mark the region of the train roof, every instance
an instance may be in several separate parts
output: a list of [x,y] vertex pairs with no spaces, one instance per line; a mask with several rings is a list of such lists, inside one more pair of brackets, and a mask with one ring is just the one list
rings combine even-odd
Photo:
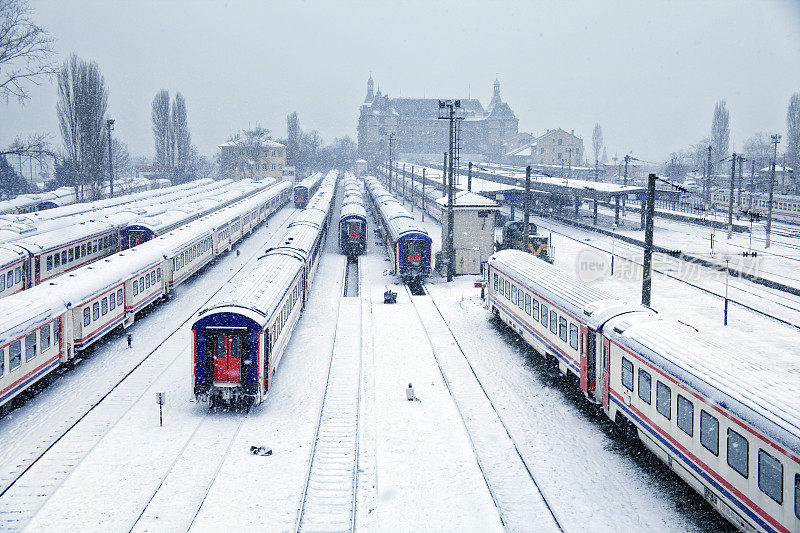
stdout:
[[96,236],[114,229],[114,226],[108,222],[98,220],[94,221],[83,222],[75,225],[65,226],[55,230],[44,233],[28,236],[12,243],[29,250],[33,254],[37,254],[49,251],[53,249],[69,245],[78,241]]
[[607,336],[666,371],[723,409],[732,413],[800,456],[800,382],[777,371],[766,353],[746,352],[733,352],[716,344],[705,334],[679,322],[650,318],[636,320],[623,316],[610,322]]
[[367,177],[365,181],[368,193],[372,196],[380,211],[380,215],[386,226],[393,241],[396,241],[409,234],[416,234],[422,236],[430,240],[427,232],[397,200],[394,196],[387,192],[378,180],[373,177]]
[[295,189],[300,188],[305,188],[309,189],[313,188],[322,181],[324,175],[320,172],[316,172],[302,180],[294,186]]
[[520,283],[537,288],[542,296],[595,329],[599,329],[612,317],[633,313],[654,314],[654,310],[638,304],[630,304],[615,298],[600,290],[580,282],[570,274],[561,269],[520,250],[509,249],[497,252],[489,258],[489,264],[498,266],[502,270],[515,278]]
[[209,316],[218,313],[233,313],[243,315],[258,323],[262,328],[266,327],[272,317],[278,310],[280,303],[291,285],[292,280],[301,273],[303,265],[302,260],[294,256],[285,254],[272,254],[261,257],[247,275],[234,282],[233,286],[217,301],[202,310],[195,325],[202,322]]
[[363,203],[352,202],[342,205],[341,210],[340,218],[343,219],[353,217],[358,217],[366,220],[367,214]]

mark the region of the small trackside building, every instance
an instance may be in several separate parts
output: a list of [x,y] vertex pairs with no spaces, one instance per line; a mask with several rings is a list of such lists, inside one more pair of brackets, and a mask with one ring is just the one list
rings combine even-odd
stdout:
[[[457,191],[454,196],[453,213],[455,264],[455,274],[480,274],[483,265],[494,252],[494,243],[495,217],[500,208],[498,203],[482,196],[468,191]],[[449,230],[448,209],[448,200],[446,196],[435,200],[441,209],[442,233],[442,243],[446,242],[446,238]],[[437,268],[446,268],[446,264],[441,255],[437,254]]]

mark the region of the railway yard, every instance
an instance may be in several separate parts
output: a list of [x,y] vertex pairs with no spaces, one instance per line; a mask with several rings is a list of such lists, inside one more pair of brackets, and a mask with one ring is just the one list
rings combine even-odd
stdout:
[[[201,269],[160,304],[146,311],[123,333],[113,332],[14,400],[0,424],[0,530],[53,530],[95,525],[97,529],[141,531],[213,530],[222,520],[230,529],[265,528],[270,531],[425,529],[437,530],[636,531],[718,531],[733,527],[640,442],[586,401],[573,381],[489,313],[472,276],[461,276],[449,285],[435,272],[416,295],[394,275],[384,241],[371,229],[366,236],[366,250],[352,261],[340,252],[336,225],[343,193],[337,188],[332,224],[324,226],[318,263],[308,298],[263,401],[247,407],[212,409],[194,396],[192,374],[192,326],[201,310],[219,303],[281,237],[303,210],[285,204],[226,254]],[[800,379],[793,338],[800,323],[800,298],[740,279],[729,286],[731,300],[760,309],[761,313],[733,304],[723,343],[738,350],[773,353],[774,372]],[[673,257],[656,264],[653,305],[663,316],[689,323],[700,331],[718,332],[722,325],[722,278],[701,273],[689,282],[674,276],[677,263]],[[572,270],[584,254],[611,255],[611,239],[549,218],[534,217],[540,232],[550,232],[557,266]],[[614,245],[617,274],[595,282],[596,286],[635,303],[640,286],[633,275],[620,275],[624,263],[640,261],[641,251],[618,241]],[[791,235],[777,239],[763,269],[794,283],[790,265],[800,259]],[[707,236],[692,226],[658,221],[657,237],[700,248]],[[430,254],[441,249],[441,225],[415,209],[416,224],[432,237]],[[397,294],[395,305],[383,303],[387,289]],[[155,394],[164,393],[162,426]],[[367,218],[370,228],[376,221],[374,209]],[[741,246],[741,235],[730,246]]]

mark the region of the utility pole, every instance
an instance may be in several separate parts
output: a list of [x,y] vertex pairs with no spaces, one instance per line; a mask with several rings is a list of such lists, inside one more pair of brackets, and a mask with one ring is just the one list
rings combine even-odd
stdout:
[[460,125],[459,121],[464,118],[456,116],[457,111],[461,106],[460,100],[447,100],[445,101],[439,100],[439,107],[440,113],[438,118],[448,120],[449,122],[449,159],[447,187],[448,207],[448,222],[446,239],[447,243],[447,281],[451,282],[454,276],[455,264],[454,237],[454,169],[455,171],[454,163],[459,149],[457,145],[459,136],[458,131]]
[[766,239],[765,248],[769,248],[771,241],[771,228],[773,205],[775,178],[777,151],[777,146],[781,139],[781,135],[777,134],[773,134],[771,137],[771,142],[774,146],[774,150],[771,168],[770,179],[768,214],[766,229]]
[[712,179],[712,171],[713,167],[712,162],[712,146],[709,145],[707,149],[708,151],[707,171],[706,190],[706,196],[704,199],[706,205],[710,204]]
[[525,252],[529,250],[529,228],[530,210],[529,206],[530,198],[531,172],[531,167],[529,164],[526,168],[525,188],[524,195],[523,240],[524,248]]
[[411,211],[413,214],[414,208],[414,167],[412,164],[411,169]]
[[426,169],[427,168],[423,167],[422,172],[422,222],[426,221],[425,220],[426,202],[426,194],[425,190],[426,186]]
[[394,131],[388,135],[389,145],[389,163],[388,176],[389,192],[393,191],[392,190],[392,164],[393,148],[393,144],[395,137]]
[[743,164],[745,160],[744,155],[739,155],[739,160],[738,167],[739,171],[738,182],[737,203],[737,207],[741,208],[742,204],[742,200],[741,195],[742,197],[743,175]]
[[652,265],[654,213],[656,175],[651,173],[648,178],[648,192],[646,210],[645,233],[645,241],[643,270],[642,293],[642,305],[650,306],[651,300],[651,277]]
[[733,215],[734,195],[735,179],[737,155],[734,151],[731,158],[732,162],[730,185],[729,192],[728,221],[728,233],[727,238],[729,241],[732,237],[733,227]]
[[750,194],[748,211],[752,211],[753,205],[753,197],[755,190],[754,182],[755,162],[754,157],[751,161],[751,165],[750,188]]
[[448,158],[448,153],[444,151],[443,158],[442,183],[441,189],[443,197],[447,191],[446,187],[447,183],[447,172],[448,166],[447,162]]
[[473,163],[470,161],[468,164],[468,181],[467,186],[468,184],[467,190],[471,193],[472,175],[472,169]]
[[404,204],[405,199],[406,195],[406,166],[404,162],[403,166],[402,177],[401,176],[402,182],[402,203]]
[[[628,182],[628,165],[631,157],[628,153],[624,157],[625,164],[624,173],[624,178],[623,185],[627,188]],[[625,217],[625,213],[627,194],[622,197],[622,214],[623,220]]]

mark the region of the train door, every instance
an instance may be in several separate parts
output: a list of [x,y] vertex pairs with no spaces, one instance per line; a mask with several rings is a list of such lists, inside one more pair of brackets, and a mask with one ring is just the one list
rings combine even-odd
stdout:
[[407,265],[413,267],[419,267],[422,261],[424,248],[422,240],[410,240],[405,242],[405,252],[406,250],[405,258]]
[[580,329],[580,344],[581,348],[580,373],[580,385],[582,390],[587,394],[592,395],[596,389],[596,332],[581,324]]
[[213,359],[214,377],[214,382],[239,382],[241,378],[241,359],[247,352],[247,340],[248,332],[245,327],[240,330],[208,330],[206,343]]
[[604,337],[602,339],[602,403],[604,411],[608,411],[609,407],[610,363],[610,341]]
[[146,234],[142,231],[132,230],[127,233],[127,239],[126,248],[132,248],[146,241]]

